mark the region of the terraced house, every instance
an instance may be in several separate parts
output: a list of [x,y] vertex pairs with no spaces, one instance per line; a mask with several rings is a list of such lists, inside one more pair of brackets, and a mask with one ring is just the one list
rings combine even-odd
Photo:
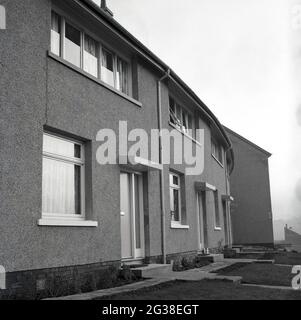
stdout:
[[[7,290],[1,290],[0,294],[23,295],[36,293],[56,285],[55,278],[59,277],[63,281],[74,281],[75,273],[80,281],[91,272],[102,272],[107,266],[125,263],[165,263],[181,255],[191,255],[206,249],[214,252],[220,247],[231,244],[230,190],[229,179],[234,163],[230,140],[217,118],[192,90],[163,62],[137,40],[115,20],[104,1],[74,0],[31,0],[25,1],[5,0],[0,2],[7,10],[7,29],[0,32],[0,75],[1,136],[0,145],[1,180],[0,217],[0,264],[5,267],[7,274]],[[95,159],[101,143],[97,138],[100,130],[106,128],[118,133],[121,121],[126,122],[128,131],[142,127],[149,136],[152,129],[176,130],[184,140],[191,142],[194,148],[201,148],[204,168],[199,174],[186,175],[187,164],[163,163],[164,149],[159,136],[157,146],[160,156],[157,162],[138,153],[134,165],[130,160],[102,165]],[[202,136],[197,135],[197,129],[203,130]],[[171,142],[170,154],[175,153]]]

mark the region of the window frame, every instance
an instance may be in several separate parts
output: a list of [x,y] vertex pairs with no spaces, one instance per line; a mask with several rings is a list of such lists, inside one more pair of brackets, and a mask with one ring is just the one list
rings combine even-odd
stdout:
[[[50,44],[50,52],[56,56],[62,59],[73,66],[79,69],[86,74],[96,79],[106,85],[127,96],[132,97],[132,69],[131,60],[123,55],[122,53],[118,52],[107,43],[98,36],[92,32],[81,26],[68,15],[57,7],[53,7],[51,11],[58,15],[60,18],[61,25],[60,27],[61,31],[60,56],[51,51],[51,41]],[[81,59],[80,67],[77,66],[65,59],[65,29],[66,23],[79,30],[81,34],[81,54],[80,61]],[[97,77],[90,73],[84,70],[84,55],[85,35],[93,39],[97,44],[97,50],[98,68]],[[101,76],[102,58],[102,52],[103,48],[113,54],[113,60],[114,86],[102,80]],[[127,66],[127,70],[126,74],[127,84],[126,93],[121,90],[117,89],[117,60],[118,58],[125,62]]]
[[[224,167],[224,162],[225,158],[224,153],[224,149],[212,136],[211,138],[211,154],[214,159],[223,167]],[[220,152],[220,157],[219,155]],[[221,155],[221,160],[220,158]]]
[[[193,113],[183,106],[177,102],[175,98],[171,95],[169,95],[169,123],[176,128],[189,137],[193,139],[194,139],[196,126],[195,117]],[[174,116],[176,120],[180,123],[177,124],[172,121],[171,120],[172,116]],[[184,113],[185,120],[188,126],[188,128],[184,128],[184,122],[183,115]],[[191,117],[191,122],[192,128],[189,128],[189,121],[189,117]],[[174,110],[172,110],[171,101],[172,100],[173,102]],[[180,112],[180,118],[177,116],[178,112],[179,110]]]
[[[86,215],[85,208],[86,210],[85,201],[85,171],[86,167],[85,158],[85,146],[83,142],[71,138],[67,138],[61,135],[45,131],[44,130],[43,135],[43,142],[45,135],[51,137],[67,142],[71,142],[76,145],[80,146],[80,150],[81,158],[69,157],[52,153],[50,152],[44,151],[44,147],[42,150],[42,161],[44,158],[75,165],[80,166],[80,207],[81,209],[80,214],[46,213],[44,212],[42,207],[42,220],[55,219],[71,221],[83,221],[86,219]],[[43,189],[42,192],[43,195]]]
[[[182,219],[181,200],[182,193],[181,186],[181,179],[180,175],[172,172],[170,172],[169,175],[169,182],[170,198],[171,196],[171,192],[175,191],[173,190],[178,190],[179,193],[178,198],[179,217],[179,220],[173,220],[174,215],[172,215],[172,211],[170,207],[171,221],[172,223],[181,225],[182,223]],[[173,177],[176,177],[178,180],[178,185],[173,184]],[[174,195],[173,197],[173,203],[174,201]],[[171,203],[171,198],[170,201]]]

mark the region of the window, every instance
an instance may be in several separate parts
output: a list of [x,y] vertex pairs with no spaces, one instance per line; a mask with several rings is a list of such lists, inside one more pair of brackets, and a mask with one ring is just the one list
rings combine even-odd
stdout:
[[114,61],[113,54],[108,51],[109,50],[103,49],[102,52],[102,61],[101,78],[103,81],[112,86],[114,86]]
[[170,122],[186,134],[192,136],[193,124],[193,118],[191,114],[175,102],[173,98],[169,97],[169,102]]
[[61,54],[61,47],[60,49],[61,43],[61,19],[59,15],[52,11],[51,18],[51,50],[54,54],[59,55]]
[[78,67],[82,66],[81,65],[81,32],[77,29],[72,26],[68,23],[66,23],[65,26],[65,47],[64,51],[65,55],[65,59]]
[[172,173],[170,175],[170,200],[171,220],[172,222],[176,222],[181,223],[181,196],[180,179],[179,175]]
[[117,61],[117,66],[116,85],[116,89],[124,93],[127,93],[128,91],[128,67],[127,63],[120,58],[118,56]]
[[215,228],[219,229],[221,228],[220,217],[219,208],[218,191],[214,191],[213,194],[214,192],[214,203],[215,219]]
[[44,132],[43,139],[43,164],[42,187],[42,216],[45,218],[53,217],[58,218],[64,218],[83,219],[85,215],[84,176],[85,165],[84,156],[84,147],[82,143],[73,141],[50,134]]
[[87,35],[85,35],[84,38],[84,70],[89,73],[95,77],[98,77],[98,47],[97,43],[94,39]]
[[[129,94],[129,79],[130,71],[129,64],[124,60],[113,52],[103,47],[102,44],[91,37],[65,20],[65,18],[60,16],[54,12],[52,12],[51,25],[51,52],[88,73],[96,78],[100,79],[107,84],[115,88],[122,93]],[[62,48],[61,47],[61,43],[63,43]]]
[[219,163],[223,164],[224,163],[224,159],[223,155],[224,151],[222,146],[217,143],[213,138],[211,141],[212,151],[212,155],[213,155],[215,159],[219,161]]

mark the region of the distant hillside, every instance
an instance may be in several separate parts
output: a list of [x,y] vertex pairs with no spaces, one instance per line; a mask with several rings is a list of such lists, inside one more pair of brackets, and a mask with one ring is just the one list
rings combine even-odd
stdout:
[[296,232],[301,234],[301,216],[299,217],[298,217],[286,220],[285,219],[281,220],[276,220],[273,222],[274,232],[274,236],[275,240],[284,240],[284,228],[286,224],[290,227]]

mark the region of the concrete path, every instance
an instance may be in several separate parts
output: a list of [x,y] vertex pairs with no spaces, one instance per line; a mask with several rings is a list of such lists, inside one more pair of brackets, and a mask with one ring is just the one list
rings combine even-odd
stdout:
[[226,259],[221,262],[216,262],[209,265],[196,269],[189,270],[180,272],[174,272],[170,269],[164,269],[161,273],[159,267],[156,273],[152,273],[151,279],[119,287],[101,290],[80,294],[56,298],[50,298],[45,300],[92,300],[98,298],[124,293],[136,291],[142,289],[151,287],[172,281],[178,280],[187,281],[199,281],[207,279],[216,280],[223,280],[230,281],[236,283],[240,283],[243,277],[231,276],[221,276],[210,272],[218,270],[239,262],[252,262],[252,260],[240,259]]

